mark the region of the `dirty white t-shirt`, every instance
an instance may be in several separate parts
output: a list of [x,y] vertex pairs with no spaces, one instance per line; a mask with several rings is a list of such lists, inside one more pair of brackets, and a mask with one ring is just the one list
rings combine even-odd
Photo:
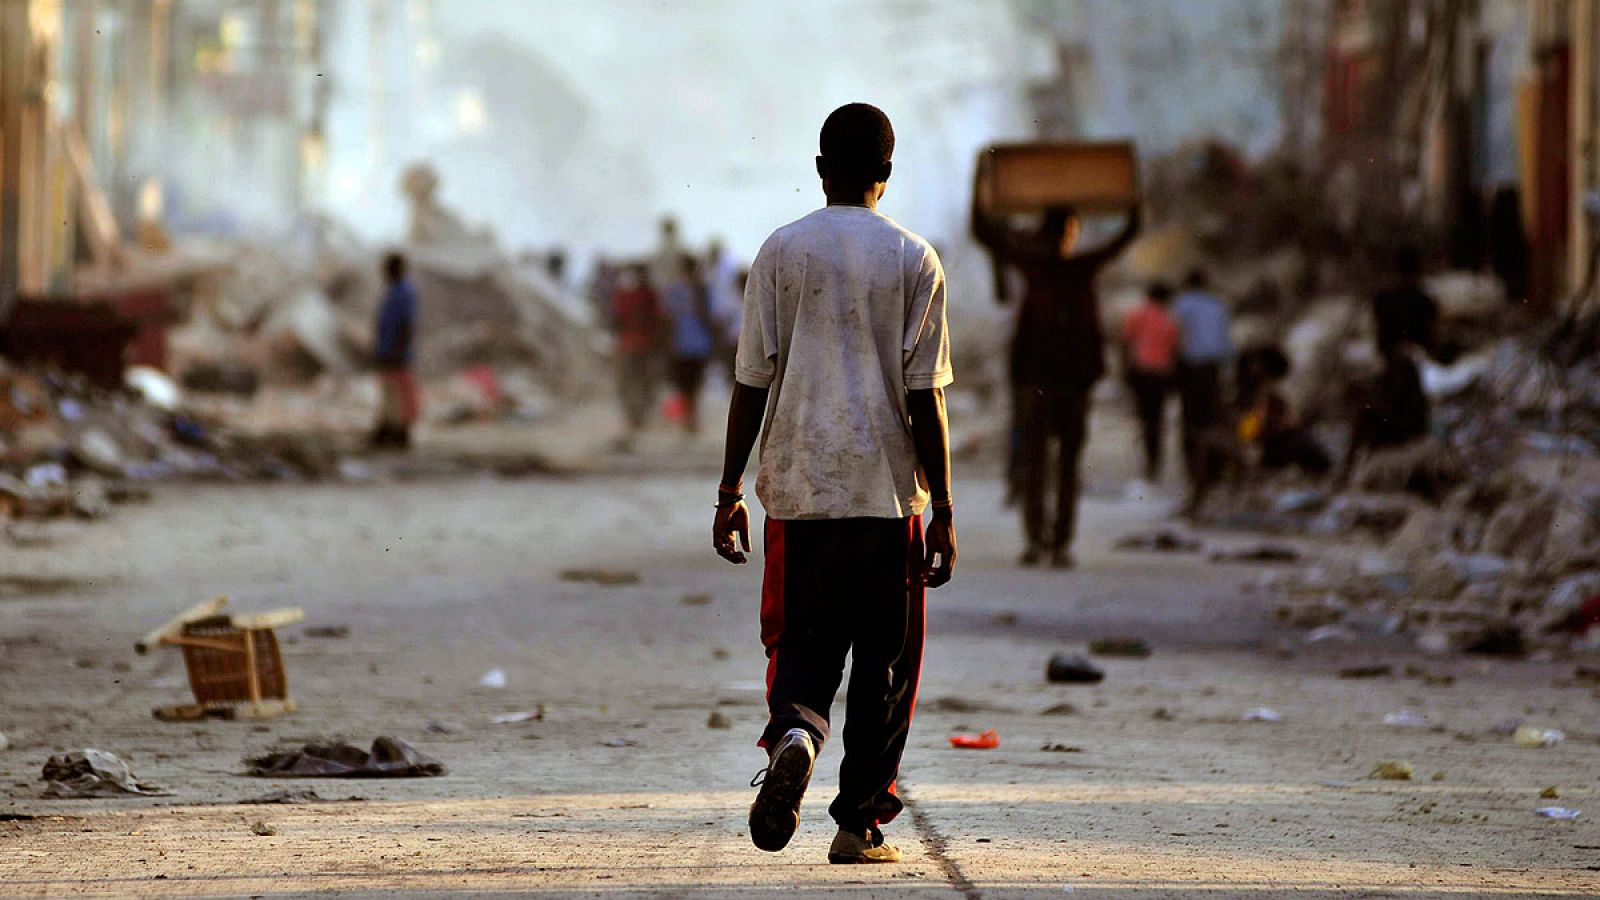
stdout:
[[751,268],[736,362],[736,380],[748,386],[770,389],[755,490],[769,516],[779,519],[902,518],[921,514],[929,496],[915,456],[906,403],[907,390],[942,388],[952,382],[944,274],[936,253],[926,241],[870,208],[830,205],[779,229],[764,243]]

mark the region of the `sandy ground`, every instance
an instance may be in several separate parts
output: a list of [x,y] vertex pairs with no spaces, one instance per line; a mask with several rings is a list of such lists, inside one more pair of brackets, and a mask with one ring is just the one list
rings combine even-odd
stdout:
[[[707,550],[715,440],[657,436],[607,474],[521,480],[485,477],[347,486],[170,487],[105,523],[51,525],[25,547],[0,545],[0,728],[12,745],[0,753],[0,895],[262,896],[490,893],[676,897],[764,893],[901,897],[1515,897],[1600,896],[1600,696],[1566,661],[1423,660],[1394,642],[1314,647],[1268,630],[1261,568],[1111,551],[1116,536],[1160,520],[1171,498],[1128,502],[1112,493],[1128,444],[1103,439],[1096,449],[1076,572],[1016,569],[1016,528],[992,478],[968,471],[960,486],[958,580],[931,596],[927,674],[903,775],[909,812],[887,830],[908,856],[903,865],[865,869],[824,864],[838,746],[824,749],[799,836],[781,856],[752,849],[742,827],[763,713],[756,617],[759,566],[728,567]],[[243,610],[302,604],[309,626],[348,624],[344,640],[282,632],[297,715],[267,722],[159,723],[148,710],[188,697],[178,654],[134,655],[134,639],[179,608],[221,592]],[[241,775],[241,757],[312,737],[343,736],[363,745],[381,733],[402,736],[449,765],[445,778],[375,781],[262,780]],[[88,745],[114,751],[171,797],[84,801],[40,800],[39,767],[50,753]],[[1048,685],[1041,676],[1049,653],[1117,633],[1143,636],[1155,646],[1150,659],[1103,659],[1110,677],[1098,687]],[[1511,718],[1566,730],[1566,742],[1546,749],[1519,749],[1495,727]],[[243,807],[237,801],[284,787],[312,787],[334,804]],[[638,585],[607,587],[561,580],[561,570],[589,565],[638,572]],[[997,728],[999,750],[952,750],[951,733]],[[1380,759],[1413,762],[1415,781],[1367,780]],[[1343,680],[1337,670],[1358,663],[1393,663],[1393,677]],[[491,716],[544,705],[543,721],[494,726]],[[1407,708],[1428,717],[1425,728],[1383,726],[1382,716]],[[1585,811],[1576,822],[1541,819],[1534,808],[1557,804]],[[1243,712],[1264,705],[1282,714],[1281,724],[1242,722]],[[507,687],[480,687],[481,674],[503,668]],[[714,709],[732,720],[731,730],[707,727]]]

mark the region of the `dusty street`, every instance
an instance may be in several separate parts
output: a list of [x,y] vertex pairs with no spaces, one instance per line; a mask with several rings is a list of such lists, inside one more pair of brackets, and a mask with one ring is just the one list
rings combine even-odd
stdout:
[[[916,896],[1325,897],[1588,896],[1600,895],[1600,695],[1573,678],[1573,661],[1431,660],[1382,641],[1334,650],[1269,631],[1262,568],[1112,551],[1115,537],[1163,517],[1170,500],[1119,500],[1107,475],[1121,449],[1100,443],[1101,483],[1087,503],[1077,572],[1023,571],[1013,566],[1015,527],[993,477],[962,471],[958,580],[930,597],[930,653],[904,779],[910,812],[888,830],[908,853],[905,865],[868,869],[823,865],[837,745],[824,750],[800,835],[780,857],[750,847],[743,824],[763,714],[756,621],[759,567],[731,568],[706,550],[711,480],[691,474],[502,480],[490,477],[379,485],[161,488],[149,505],[125,508],[108,524],[57,524],[42,540],[5,550],[0,608],[0,762],[0,892],[8,895],[279,896],[327,893],[441,895],[463,892],[688,896],[766,892]],[[181,607],[218,593],[242,609],[303,604],[307,626],[349,625],[346,639],[282,632],[297,715],[266,722],[159,723],[149,709],[188,698],[177,652],[135,656],[134,639]],[[242,757],[313,737],[341,736],[363,745],[379,734],[402,736],[449,765],[446,777],[409,780],[263,780],[240,775]],[[86,745],[114,751],[171,797],[82,801],[39,800],[39,766],[50,753]],[[1103,659],[1109,678],[1095,688],[1045,683],[1048,655],[1107,635],[1140,635],[1155,646],[1149,659]],[[1515,718],[1566,730],[1567,741],[1549,749],[1520,749],[1495,726]],[[284,787],[312,788],[335,804],[243,807],[237,801]],[[637,585],[606,586],[562,580],[561,571],[588,566],[639,573]],[[999,750],[951,750],[950,734],[997,728]],[[1362,662],[1394,664],[1392,678],[1339,679],[1338,668]],[[1411,761],[1415,781],[1367,780],[1380,760]],[[1385,727],[1383,716],[1405,708],[1426,716],[1431,727]],[[1556,803],[1585,811],[1576,822],[1538,818],[1533,810]],[[493,715],[542,707],[543,721],[491,725]],[[1245,711],[1265,706],[1283,715],[1279,724],[1241,721]],[[496,667],[507,674],[504,689],[478,685]],[[731,718],[732,730],[707,727],[713,710]]]

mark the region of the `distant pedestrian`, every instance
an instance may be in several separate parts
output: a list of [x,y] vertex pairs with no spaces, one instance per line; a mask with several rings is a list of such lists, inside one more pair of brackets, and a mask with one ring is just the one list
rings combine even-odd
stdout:
[[1148,287],[1143,302],[1125,317],[1122,327],[1127,381],[1133,394],[1142,434],[1145,459],[1144,480],[1154,483],[1160,480],[1163,456],[1163,444],[1166,401],[1172,386],[1180,337],[1178,325],[1168,308],[1172,299],[1172,290],[1166,283],[1156,282]]
[[[1181,291],[1172,306],[1172,313],[1178,324],[1181,337],[1177,367],[1177,386],[1181,404],[1182,442],[1186,466],[1192,487],[1208,484],[1212,477],[1207,434],[1223,422],[1222,371],[1235,354],[1231,334],[1231,315],[1223,300],[1209,290],[1209,280],[1204,270],[1194,269],[1186,277]],[[1190,506],[1199,498],[1192,494]]]
[[1375,344],[1383,368],[1375,381],[1357,390],[1362,395],[1355,413],[1350,444],[1340,477],[1348,476],[1357,456],[1363,451],[1403,445],[1428,435],[1432,409],[1423,387],[1419,359],[1437,353],[1438,305],[1422,284],[1422,261],[1419,249],[1405,245],[1395,252],[1389,285],[1375,294],[1372,303]]
[[[853,103],[831,113],[822,128],[817,166],[828,205],[774,232],[756,255],[748,286],[723,473],[712,534],[715,552],[733,563],[744,563],[750,517],[741,492],[744,469],[759,434],[761,446],[758,492],[767,512],[761,630],[766,651],[769,719],[760,742],[770,755],[749,819],[751,838],[761,850],[780,851],[793,837],[818,750],[830,736],[830,710],[849,656],[850,674],[838,793],[828,810],[839,827],[828,853],[829,863],[894,863],[902,857],[881,832],[905,807],[895,785],[917,695],[924,636],[925,590],[949,582],[956,556],[944,390],[952,380],[943,269],[931,245],[876,210],[891,169],[894,135],[887,117],[874,107]],[[931,504],[932,514],[924,542],[921,515]]]
[[[1104,342],[1095,283],[1099,275],[1134,240],[1141,223],[1137,201],[1128,208],[1126,224],[1115,238],[1095,250],[1076,252],[1082,224],[1074,208],[1049,209],[1040,228],[1032,234],[1011,229],[1003,220],[987,216],[979,203],[973,209],[973,234],[1005,265],[1014,266],[1023,273],[1027,285],[1012,344],[1010,366],[1018,440],[1018,469],[1026,547],[1020,560],[1023,565],[1037,565],[1048,552],[1053,567],[1071,568],[1070,544],[1074,536],[1079,493],[1081,456],[1086,440],[1092,388],[1105,375]],[[1046,504],[1048,447],[1053,438],[1059,444],[1054,525],[1047,528]]]
[[744,274],[720,240],[714,240],[709,247],[705,267],[705,280],[709,292],[711,313],[716,335],[715,357],[725,367],[730,385],[735,379],[735,353],[742,319]]
[[378,421],[368,440],[373,447],[383,449],[407,449],[411,443],[411,432],[420,414],[420,394],[413,370],[415,337],[418,308],[417,294],[407,275],[407,262],[400,253],[390,253],[384,257],[383,267],[386,289],[377,314],[375,333],[375,361],[380,380],[380,408]]
[[624,270],[618,279],[612,302],[612,318],[616,334],[618,388],[627,431],[623,444],[631,447],[631,441],[647,424],[655,399],[655,372],[657,356],[662,343],[663,319],[660,301],[651,284],[648,265],[636,264]]
[[665,289],[666,312],[670,320],[672,369],[674,382],[682,402],[685,430],[693,434],[699,430],[698,404],[707,366],[716,347],[716,333],[708,287],[703,279],[699,262],[694,256],[686,254],[682,257],[678,278]]

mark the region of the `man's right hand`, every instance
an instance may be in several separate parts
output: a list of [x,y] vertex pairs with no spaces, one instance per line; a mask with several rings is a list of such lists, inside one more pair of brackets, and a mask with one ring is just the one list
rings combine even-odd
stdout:
[[749,511],[745,503],[741,500],[730,505],[717,507],[713,528],[713,547],[719,556],[733,564],[743,564],[747,562],[746,553],[750,552],[749,527]]

